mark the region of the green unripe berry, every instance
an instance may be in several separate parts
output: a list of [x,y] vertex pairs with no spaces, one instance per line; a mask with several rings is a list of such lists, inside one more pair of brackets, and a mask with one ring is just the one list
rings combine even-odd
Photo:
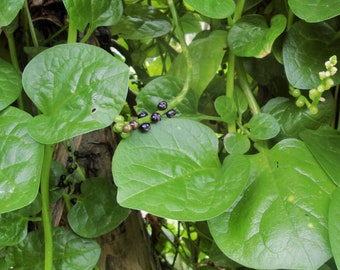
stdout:
[[315,105],[311,105],[309,108],[310,113],[314,115],[318,113],[318,107]]
[[311,89],[309,92],[309,97],[312,101],[318,97],[319,97],[319,92],[315,89]]
[[130,133],[127,133],[124,132],[120,133],[121,138],[125,139],[126,138],[130,136]]
[[298,89],[293,89],[295,90],[291,91],[291,94],[292,96],[297,98],[298,97],[301,95],[301,91]]
[[125,121],[124,116],[120,115],[116,115],[114,118],[114,122],[118,123],[123,122]]
[[113,127],[113,129],[112,127],[113,132],[117,133],[121,133],[123,130],[123,128],[125,124],[124,122],[116,122]]
[[305,103],[304,100],[303,96],[301,96],[295,101],[297,102],[295,102],[297,107],[303,107]]

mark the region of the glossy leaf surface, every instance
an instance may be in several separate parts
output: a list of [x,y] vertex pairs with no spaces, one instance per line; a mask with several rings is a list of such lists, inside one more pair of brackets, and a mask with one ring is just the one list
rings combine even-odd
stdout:
[[[157,110],[157,106],[160,101],[167,101],[168,103],[174,99],[181,91],[183,86],[183,82],[176,78],[168,76],[162,76],[155,79],[148,83],[138,95],[136,99],[137,103],[136,108],[137,112],[146,111],[151,113]],[[175,109],[178,114],[185,115],[193,115],[197,114],[198,99],[193,91],[189,89],[189,91],[181,103],[179,103]]]
[[250,135],[253,139],[258,140],[265,140],[273,138],[280,132],[280,126],[278,122],[272,115],[264,113],[260,113],[253,116],[248,123],[245,124],[244,127],[248,128],[250,132]]
[[26,237],[27,233],[27,229],[28,219],[24,217],[17,212],[8,212],[10,213],[6,213],[0,214],[0,247],[3,246],[10,246],[18,244],[21,241]]
[[[291,137],[298,138],[300,133],[306,129],[317,129],[323,124],[331,122],[334,116],[334,112],[335,108],[334,100],[330,95],[326,97],[326,102],[319,102],[319,111],[317,115],[312,115],[307,108],[301,108],[297,107],[294,101],[289,99],[280,97],[272,99],[262,108],[262,111],[271,115],[276,118],[280,126],[280,132],[276,138],[278,140]],[[289,111],[289,114],[286,112]]]
[[167,34],[171,29],[171,23],[166,15],[155,8],[150,6],[147,6],[136,4],[125,6],[123,19],[117,24],[113,26],[111,30],[112,34],[118,34],[123,37],[127,39],[145,39],[158,37]]
[[281,14],[274,16],[271,20],[271,24],[269,28],[264,17],[260,15],[246,15],[242,17],[234,24],[230,30],[228,37],[228,43],[231,49],[237,56],[262,58],[268,55],[271,51],[272,46],[276,38],[284,31],[286,24],[286,18]]
[[38,141],[45,144],[52,144],[95,130],[103,128],[111,124],[115,115],[121,111],[126,99],[129,70],[127,66],[102,49],[87,44],[66,44],[53,47],[44,51],[28,63],[23,74],[23,85],[27,94],[42,113],[31,121],[28,128],[31,136]]
[[121,0],[105,0],[101,1],[95,0],[63,0],[65,6],[70,19],[74,24],[79,31],[84,32],[87,25],[90,24],[90,28],[94,29],[99,26],[110,26],[116,24],[120,19],[122,15],[123,11],[123,5]]
[[1,1],[0,4],[0,27],[9,25],[15,18],[24,4],[24,0],[8,0],[4,1]]
[[[62,227],[58,227],[53,230],[53,269],[58,270],[70,269],[75,270],[92,270],[99,258],[100,252],[100,248],[95,240],[83,239],[73,233],[67,229]],[[9,247],[6,257],[6,261],[11,268],[16,269],[22,269],[39,270],[44,269],[44,240],[42,231],[35,231],[28,234],[28,236],[19,244],[17,246]]]
[[27,129],[27,124],[32,118],[30,115],[14,107],[9,107],[0,113],[0,162],[1,166],[0,171],[0,213],[12,211],[24,207],[33,201],[37,195],[40,182],[40,175],[44,150],[43,146],[32,139],[29,135]]
[[259,269],[317,269],[331,257],[328,239],[328,230],[327,225],[330,196],[336,187],[319,166],[303,142],[293,139],[288,139],[282,141],[266,152],[260,153],[249,157],[251,164],[251,178],[248,186],[242,197],[234,207],[216,218],[209,221],[210,230],[216,243],[228,257],[247,267]]
[[12,65],[1,59],[0,60],[0,91],[1,95],[0,104],[0,111],[7,107],[8,106],[17,99],[20,94],[21,90],[21,78]]
[[219,96],[215,101],[214,103],[216,111],[221,117],[223,121],[227,122],[225,123],[230,123],[234,122],[237,118],[237,110],[236,105],[234,99],[231,98],[226,96]]
[[223,142],[225,148],[229,154],[243,154],[247,152],[250,148],[250,142],[247,136],[243,134],[237,133],[228,133],[224,138]]
[[[339,38],[334,38],[338,34],[328,24],[324,23],[308,24],[302,21],[299,21],[293,25],[289,31],[283,45],[283,60],[286,74],[289,81],[295,88],[302,89],[309,89],[317,87],[320,81],[319,72],[324,71],[325,69],[325,62],[333,55],[340,55]],[[332,77],[337,85],[340,81],[340,72],[338,72]]]
[[191,120],[176,119],[162,121],[156,125],[147,134],[134,133],[128,138],[121,142],[118,146],[113,159],[113,173],[115,182],[118,187],[118,203],[125,207],[144,210],[155,215],[180,220],[203,220],[211,218],[221,213],[229,207],[241,193],[247,181],[249,164],[243,156],[231,156],[227,158],[221,167],[217,154],[218,150],[217,139],[213,131],[201,124]]
[[211,18],[220,19],[226,18],[230,16],[234,13],[235,9],[235,5],[234,1],[230,0],[209,0],[211,1],[203,0],[186,0],[184,1],[190,5],[190,6],[203,15]]
[[338,0],[321,0],[323,1],[315,0],[288,0],[289,6],[294,14],[300,18],[306,21],[311,23],[320,22],[331,18],[336,16],[340,14],[340,6]]
[[334,259],[338,268],[340,267],[340,222],[339,224],[340,216],[340,207],[339,209],[340,201],[340,189],[338,188],[333,192],[329,209],[329,218],[328,222],[329,230],[329,237],[332,250],[332,253],[334,257]]
[[[209,83],[214,77],[220,65],[225,52],[227,36],[227,32],[219,30],[211,32],[208,36],[198,39],[194,40],[188,47],[192,63],[192,75],[190,87],[191,87],[198,97],[200,96]],[[169,69],[168,75],[175,77],[184,81],[186,77],[187,71],[187,66],[185,58],[183,54],[180,54],[175,60],[172,65],[170,71]],[[213,50],[210,48],[214,48]]]
[[[90,238],[98,237],[116,228],[120,223],[126,219],[130,212],[130,210],[119,206],[116,201],[116,191],[113,185],[104,179],[88,179],[81,185],[81,195],[78,197],[77,202],[71,209],[68,214],[68,220],[71,227],[74,232],[83,237]],[[98,194],[100,194],[100,200],[98,200]]]
[[306,130],[299,134],[315,158],[328,176],[332,179],[334,183],[340,186],[340,172],[339,168],[340,154],[340,134],[333,129],[328,126],[324,126],[317,130]]

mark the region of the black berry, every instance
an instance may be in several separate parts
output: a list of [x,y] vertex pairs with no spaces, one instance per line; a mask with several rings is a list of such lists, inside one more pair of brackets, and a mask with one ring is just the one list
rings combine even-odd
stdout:
[[58,187],[62,188],[66,187],[65,183],[63,181],[59,181],[58,183]]
[[176,111],[173,109],[169,110],[167,113],[166,111],[166,116],[169,118],[171,118],[175,116],[176,115]]
[[142,118],[147,116],[149,114],[147,112],[143,111],[142,112],[138,114],[138,118]]
[[71,156],[69,156],[67,160],[68,162],[72,163],[73,161],[73,157]]
[[69,152],[72,152],[72,147],[71,146],[67,146],[69,147],[67,148]]
[[66,174],[65,176],[64,174],[60,176],[60,180],[63,181],[66,179]]
[[148,132],[151,128],[151,127],[150,123],[145,123],[141,124],[139,128],[141,132]]
[[168,105],[166,101],[162,101],[158,103],[157,108],[160,110],[166,110],[167,109],[167,105]]
[[74,171],[75,170],[71,167],[67,169],[68,171],[68,173],[72,174]]
[[77,157],[79,156],[79,151],[74,151],[74,156]]
[[160,114],[156,112],[154,112],[151,116],[151,121],[155,123],[161,120],[161,114]]
[[139,126],[138,122],[136,120],[133,120],[129,123],[131,127],[133,130],[136,130]]

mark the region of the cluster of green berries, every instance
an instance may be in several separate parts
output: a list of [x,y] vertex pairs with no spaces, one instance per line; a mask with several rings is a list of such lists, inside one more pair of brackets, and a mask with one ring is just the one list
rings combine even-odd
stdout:
[[137,119],[133,119],[130,121],[125,121],[124,116],[120,115],[115,116],[114,121],[115,123],[112,130],[116,133],[119,133],[122,138],[125,138],[129,136],[131,131],[139,129],[143,133],[147,132],[151,130],[151,123],[155,123],[159,122],[164,114],[169,118],[176,116],[176,111],[173,109],[166,110],[168,109],[168,105],[166,101],[160,101],[157,106],[158,110],[154,112],[150,115],[144,111],[140,112],[137,116]]
[[338,69],[334,66],[337,64],[337,58],[334,54],[329,60],[325,62],[326,71],[319,72],[320,83],[317,87],[309,90],[309,98],[311,101],[308,100],[308,98],[302,95],[300,90],[290,87],[289,92],[292,96],[296,98],[296,105],[299,107],[303,107],[305,104],[309,110],[311,114],[318,114],[318,102],[325,102],[325,98],[321,96],[324,92],[330,89],[334,86],[334,80],[330,77],[334,76]]
[[[78,167],[75,161],[79,156],[79,152],[77,150],[72,153],[72,147],[70,146],[67,147],[69,154],[67,160],[68,164],[67,165],[67,171],[69,175],[72,175],[74,172]],[[67,185],[67,180],[68,176],[66,174],[62,174],[59,179],[58,187],[66,187]]]

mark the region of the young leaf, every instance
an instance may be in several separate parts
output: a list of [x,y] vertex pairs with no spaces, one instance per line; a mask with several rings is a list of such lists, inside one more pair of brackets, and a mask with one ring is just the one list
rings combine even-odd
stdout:
[[321,1],[317,0],[288,0],[289,6],[294,14],[305,21],[310,23],[321,22],[336,16],[340,14],[340,6],[338,0],[325,0]]
[[332,249],[332,253],[337,266],[338,269],[340,266],[340,226],[339,222],[340,216],[340,211],[339,207],[340,203],[340,189],[338,188],[333,192],[329,209],[329,217],[328,221],[329,233],[330,244]]
[[[95,240],[85,239],[81,238],[65,228],[61,227],[58,227],[53,230],[53,269],[58,270],[70,269],[75,270],[92,270],[99,258],[100,254],[100,248]],[[6,256],[6,261],[10,267],[10,269],[22,269],[39,270],[44,269],[44,239],[42,230],[34,231],[28,234],[26,238],[19,244],[17,246],[9,247]]]
[[30,115],[14,107],[8,107],[0,113],[0,162],[1,166],[0,171],[0,213],[12,211],[24,207],[33,201],[37,195],[40,181],[40,175],[44,150],[43,146],[32,139],[27,132],[27,124],[32,118]]
[[21,241],[26,237],[27,233],[27,231],[28,219],[17,212],[10,212],[6,213],[0,214],[0,247],[3,246],[10,246],[18,244]]
[[[130,210],[119,206],[116,201],[116,191],[113,185],[104,179],[88,179],[81,185],[81,195],[78,197],[77,202],[68,213],[68,218],[69,224],[73,231],[82,237],[91,238],[98,237],[116,228],[120,223],[126,219],[130,212]],[[100,200],[98,200],[98,195],[100,195]]]
[[234,122],[237,118],[237,110],[235,102],[232,98],[225,96],[221,95],[223,96],[219,96],[215,101],[214,104],[216,111],[226,123],[230,123]]
[[74,24],[79,31],[84,32],[87,25],[90,24],[90,28],[93,29],[97,28],[99,26],[110,26],[116,24],[120,19],[122,15],[123,11],[123,5],[121,0],[106,0],[100,1],[92,0],[88,1],[78,0],[63,0],[65,6],[70,19]]
[[[188,48],[192,63],[193,68],[192,71],[192,78],[191,82],[190,87],[195,92],[198,97],[200,97],[206,87],[216,74],[216,72],[220,65],[225,52],[227,35],[227,31],[217,30],[212,32],[206,37],[194,40],[189,46]],[[180,54],[175,60],[172,65],[170,71],[169,69],[168,75],[175,77],[184,81],[186,77],[187,71],[187,67],[186,60],[183,54]]]
[[229,154],[243,154],[247,152],[250,148],[250,142],[247,136],[239,133],[228,133],[224,138],[223,142],[225,148]]
[[24,0],[8,0],[6,1],[1,1],[0,4],[0,27],[6,26],[10,24],[15,18],[24,4]]
[[253,116],[248,123],[247,123],[243,126],[249,129],[251,138],[255,139],[256,140],[267,140],[275,137],[280,131],[280,126],[278,122],[274,117],[269,114],[264,113],[260,113]]
[[[334,38],[338,35],[328,24],[324,23],[309,24],[302,21],[298,21],[290,29],[283,45],[283,61],[287,78],[290,84],[299,89],[310,89],[315,87],[320,83],[319,72],[325,70],[325,62],[333,55],[340,55],[340,48],[338,45],[338,39]],[[332,78],[336,84],[340,83],[340,72],[337,72]]]
[[0,91],[1,95],[0,104],[0,111],[2,110],[8,106],[17,99],[20,94],[22,86],[21,85],[21,78],[20,76],[12,65],[1,59],[0,60]]
[[328,126],[321,126],[321,128],[315,131],[311,130],[306,130],[300,133],[300,136],[303,140],[315,158],[328,176],[332,179],[334,183],[340,186],[340,172],[338,167],[340,159],[340,134],[333,129]]
[[264,17],[260,15],[253,15],[246,15],[242,17],[234,24],[230,30],[228,37],[228,43],[232,51],[238,56],[249,57],[253,56],[258,58],[262,58],[268,55],[271,51],[272,46],[276,38],[284,31],[286,24],[286,19],[283,15],[279,14],[272,17],[271,21],[271,25],[269,28]]
[[208,1],[204,0],[185,0],[186,4],[187,3],[197,11],[203,15],[212,18],[217,19],[221,19],[226,18],[230,16],[234,13],[235,9],[235,5],[234,1],[230,0],[212,0]]
[[112,169],[115,183],[118,187],[118,203],[125,207],[144,210],[155,215],[180,220],[204,220],[214,217],[232,205],[243,190],[247,182],[249,164],[244,156],[230,156],[224,161],[222,168],[218,157],[218,141],[213,131],[207,127],[195,121],[182,119],[163,120],[147,134],[134,133],[118,145],[112,163]]
[[168,17],[163,13],[151,6],[147,6],[138,4],[134,4],[130,5],[127,5],[124,10],[124,15],[121,21],[110,29],[112,34],[118,34],[122,37],[128,39],[147,39],[162,36],[168,33],[171,29],[171,24]]
[[28,128],[31,136],[38,141],[45,144],[52,144],[95,130],[103,128],[111,124],[115,115],[119,114],[124,104],[127,92],[129,70],[126,65],[113,57],[104,50],[90,45],[77,43],[60,45],[53,47],[42,52],[29,62],[23,73],[23,85],[27,94],[42,113],[34,118],[30,123]]
[[249,157],[251,164],[251,178],[248,186],[242,197],[232,209],[217,217],[208,221],[211,233],[218,246],[228,257],[245,266],[258,269],[317,269],[331,257],[328,239],[327,219],[330,194],[334,191],[335,187],[333,183],[319,166],[303,142],[293,139],[287,139],[277,144],[270,150]]
[[[180,92],[182,90],[183,82],[176,78],[168,76],[162,76],[152,80],[152,81],[148,83],[138,95],[136,99],[137,103],[136,109],[138,112],[143,111],[147,111],[151,113],[157,110],[157,104],[161,101],[165,101],[169,102],[173,100]],[[179,114],[186,115],[197,115],[198,99],[193,91],[190,89],[186,96],[181,103],[179,103],[175,109]]]
[[280,132],[276,139],[279,140],[286,138],[299,138],[299,133],[307,129],[317,129],[323,124],[331,122],[334,116],[335,110],[335,105],[334,98],[330,95],[325,95],[326,102],[320,102],[318,106],[319,110],[318,114],[312,115],[306,107],[302,108],[297,107],[294,101],[287,98],[280,97],[271,99],[262,109],[263,112],[271,115],[276,118],[280,126]]

